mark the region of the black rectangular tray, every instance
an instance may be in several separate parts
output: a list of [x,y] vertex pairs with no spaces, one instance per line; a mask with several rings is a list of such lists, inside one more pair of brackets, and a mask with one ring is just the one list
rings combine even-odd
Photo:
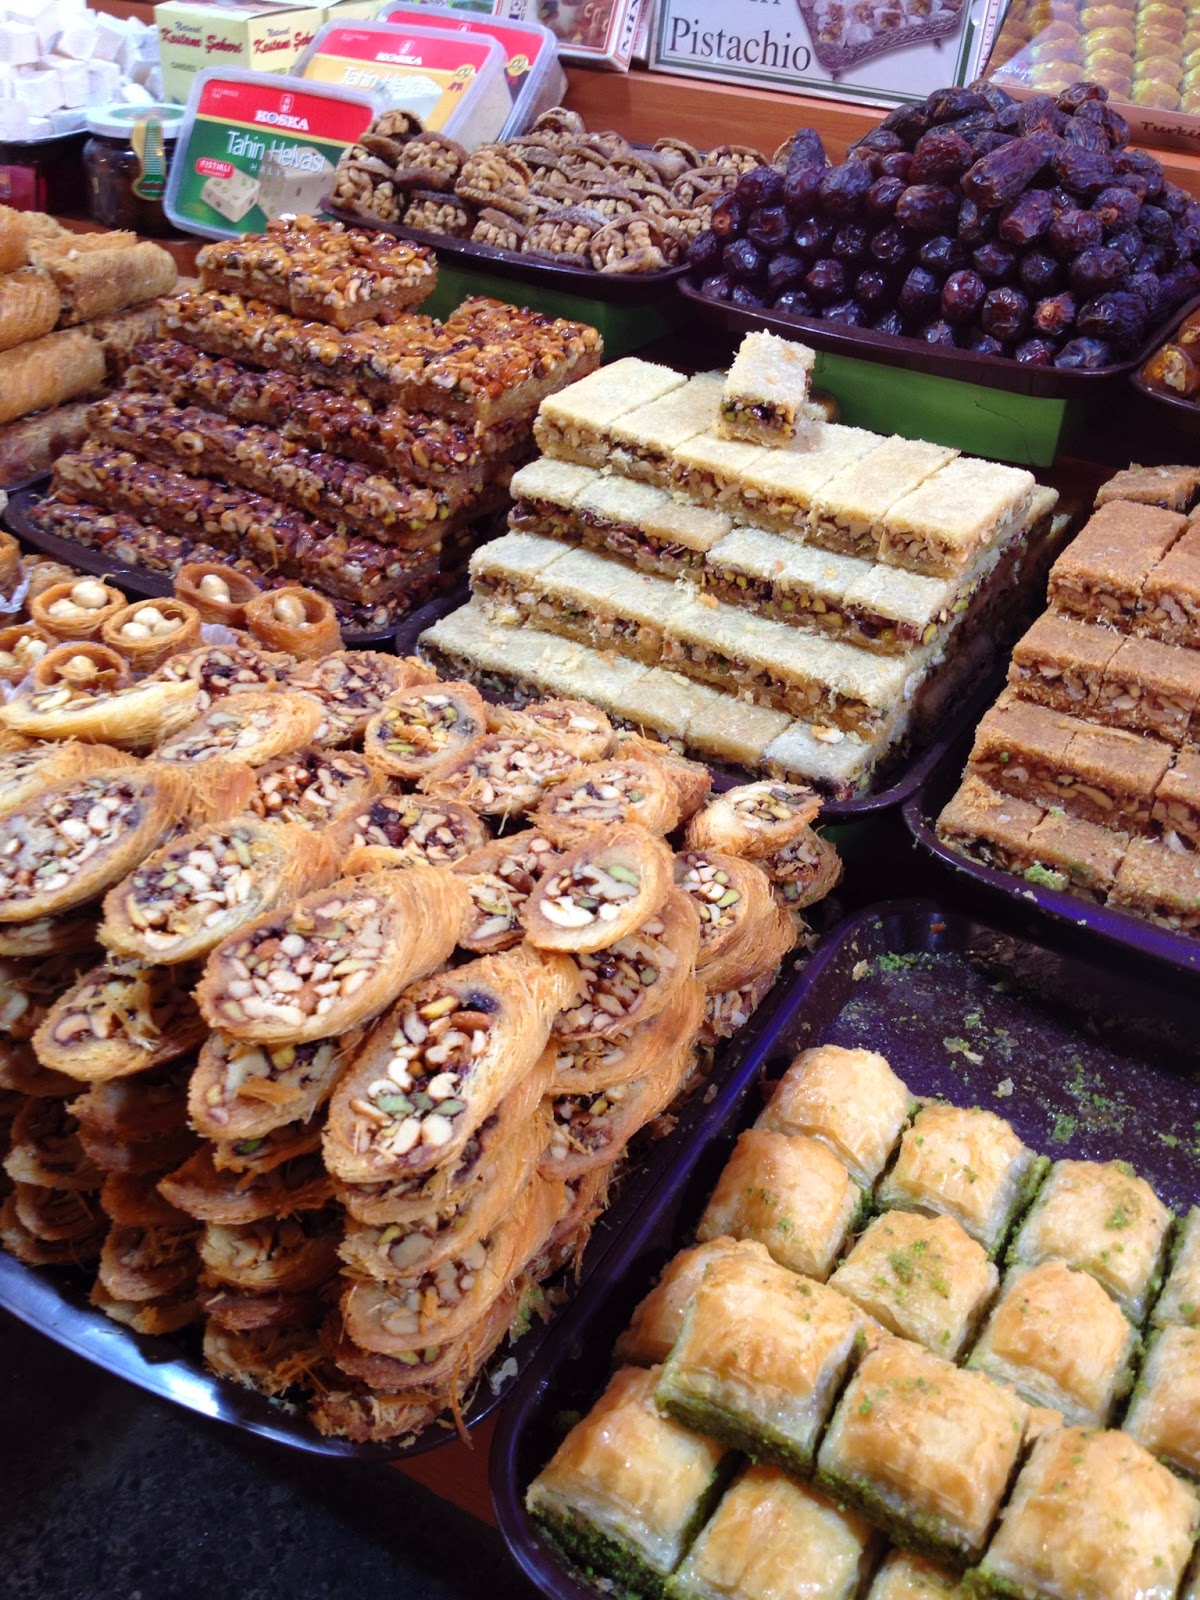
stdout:
[[754,1119],[778,1076],[797,1050],[825,1042],[880,1050],[915,1093],[989,1107],[1009,1120],[1031,1146],[1055,1158],[1128,1159],[1178,1212],[1200,1200],[1200,1041],[1196,1034],[1195,984],[1164,973],[1161,983],[1140,983],[1112,951],[1089,959],[1065,953],[1061,942],[1033,942],[987,922],[916,899],[867,908],[833,929],[735,1075],[727,1078],[686,1154],[664,1176],[548,1339],[506,1403],[491,1455],[490,1476],[498,1522],[515,1560],[543,1593],[557,1600],[594,1600],[600,1594],[543,1539],[523,1508],[524,1491],[560,1442],[571,1416],[591,1407],[608,1378],[614,1341],[665,1264],[686,1243],[740,1131]]

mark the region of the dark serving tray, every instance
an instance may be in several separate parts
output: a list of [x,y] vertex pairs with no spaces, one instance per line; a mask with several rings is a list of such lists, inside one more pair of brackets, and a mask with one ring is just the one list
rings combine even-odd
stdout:
[[1200,302],[1195,300],[1178,309],[1164,330],[1157,335],[1151,348],[1145,352],[1130,374],[1129,381],[1134,390],[1143,396],[1157,408],[1161,417],[1174,427],[1192,433],[1200,433],[1200,397],[1192,398],[1165,394],[1151,387],[1142,376],[1142,368],[1152,355],[1164,345],[1171,342],[1185,318],[1197,309]]
[[980,889],[1022,908],[1029,908],[1085,934],[1191,974],[1200,972],[1200,935],[1178,934],[1140,917],[1092,902],[1074,893],[1030,883],[1022,877],[977,863],[949,848],[935,834],[937,817],[959,786],[971,744],[960,729],[954,739],[946,743],[920,785],[903,803],[903,818],[918,846],[974,889]]
[[1138,983],[1116,951],[1085,960],[923,901],[900,901],[864,910],[835,929],[788,992],[773,1021],[719,1092],[687,1152],[664,1176],[543,1346],[507,1401],[491,1452],[490,1477],[500,1528],[522,1570],[553,1600],[595,1600],[599,1593],[543,1539],[523,1508],[524,1490],[553,1452],[573,1417],[591,1406],[608,1378],[614,1341],[666,1263],[685,1244],[739,1133],[759,1112],[770,1084],[799,1049],[824,1042],[878,1049],[916,1093],[987,1106],[1008,1119],[1031,1146],[1056,1158],[1128,1159],[1178,1212],[1200,1200],[1200,1141],[1193,1130],[1200,1116],[1200,1042],[1196,1037],[1194,984],[1165,973],[1161,984]]
[[[819,350],[1040,399],[1067,400],[1089,398],[1106,391],[1109,384],[1136,371],[1165,340],[1161,329],[1148,339],[1138,356],[1091,371],[1029,366],[1007,357],[987,356],[815,318],[781,315],[767,309],[746,309],[707,297],[684,278],[678,289],[699,316],[737,335],[764,328],[790,340],[799,338]],[[1200,305],[1200,296],[1187,303],[1168,326],[1172,326]]]
[[602,273],[591,268],[563,264],[535,254],[526,254],[363,216],[333,205],[327,197],[322,203],[322,209],[347,226],[384,233],[406,241],[427,246],[461,266],[488,270],[497,276],[589,298],[612,305],[635,306],[660,301],[688,270],[686,263],[651,273]]
[[[70,1269],[33,1269],[0,1250],[0,1307],[81,1357],[149,1392],[200,1413],[308,1453],[369,1462],[400,1461],[423,1454],[458,1437],[451,1424],[437,1424],[406,1445],[361,1443],[322,1437],[295,1408],[278,1403],[204,1370],[196,1329],[169,1337],[143,1337],[111,1320],[87,1302],[92,1274]],[[678,1114],[674,1128],[661,1142],[647,1146],[616,1188],[616,1198],[597,1221],[584,1254],[578,1280],[569,1269],[547,1285],[569,1304],[595,1273],[662,1174],[679,1161],[687,1162],[687,1149],[708,1118],[707,1091],[694,1095]],[[536,1321],[529,1331],[494,1356],[463,1413],[465,1426],[473,1427],[495,1410],[536,1355],[553,1324]],[[719,1051],[709,1083],[715,1093],[727,1078],[741,1076],[764,1035],[770,1035],[790,989],[786,982],[776,985],[741,1034]]]

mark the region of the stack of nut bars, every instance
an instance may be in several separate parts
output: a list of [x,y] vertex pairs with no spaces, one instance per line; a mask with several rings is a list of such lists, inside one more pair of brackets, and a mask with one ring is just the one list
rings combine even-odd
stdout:
[[598,366],[602,346],[595,330],[483,299],[466,301],[444,324],[411,311],[436,285],[437,263],[430,251],[380,235],[299,217],[274,221],[266,234],[210,245],[199,253],[202,290],[167,304],[167,338],[140,348],[121,391],[93,407],[86,446],[57,461],[51,493],[34,514],[43,530],[107,551],[126,563],[172,575],[185,561],[235,559],[234,564],[265,584],[300,580],[334,599],[346,632],[383,630],[430,594],[464,556],[479,522],[505,504],[513,465],[530,455],[532,419],[541,398]]
[[1171,467],[1123,471],[1100,491],[1095,514],[1050,571],[1049,608],[1014,649],[1007,688],[980,725],[962,785],[939,818],[938,833],[949,846],[989,865],[1147,918],[1174,931],[1196,932],[1200,924],[1200,509],[1195,508],[1200,469]]
[[1023,470],[961,457],[956,450],[826,422],[807,412],[792,439],[772,446],[729,439],[722,431],[723,374],[684,375],[665,367],[628,357],[543,402],[534,433],[545,455],[515,474],[509,535],[477,551],[471,562],[473,601],[426,632],[421,646],[434,659],[494,690],[590,696],[613,716],[698,757],[809,782],[838,798],[863,791],[884,763],[929,728],[949,699],[975,680],[993,656],[997,617],[1044,548],[1057,497]]

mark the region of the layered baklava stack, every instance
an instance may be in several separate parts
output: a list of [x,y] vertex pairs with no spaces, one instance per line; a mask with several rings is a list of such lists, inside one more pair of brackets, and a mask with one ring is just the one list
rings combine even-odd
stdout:
[[1007,689],[980,724],[962,786],[938,819],[938,836],[957,850],[1037,884],[1070,892],[1142,916],[1177,932],[1200,928],[1200,516],[1185,514],[1200,487],[1200,472],[1188,467],[1122,472],[1101,491],[1096,512],[1050,572],[1049,608],[1014,648]]
[[825,1046],[798,1055],[754,1126],[741,1134],[696,1229],[696,1243],[670,1262],[616,1346],[617,1375],[527,1490],[527,1507],[553,1540],[585,1570],[637,1593],[679,1600],[760,1600],[782,1593],[875,1600],[994,1595],[1036,1600],[1177,1594],[1200,1533],[1196,1407],[1200,1389],[1200,1209],[1179,1222],[1126,1163],[1041,1159],[993,1112],[933,1102],[918,1105],[880,1054]]
[[358,632],[382,630],[429,594],[463,557],[481,520],[505,504],[513,465],[529,454],[532,417],[541,398],[598,365],[601,345],[594,330],[484,300],[467,301],[444,325],[411,309],[435,287],[437,264],[429,251],[382,236],[298,217],[273,222],[267,234],[207,246],[199,255],[202,291],[170,302],[164,339],[141,348],[121,390],[92,409],[86,446],[57,461],[52,492],[35,513],[42,529],[109,552],[126,563],[173,575],[186,561],[229,560],[260,583],[304,582],[333,598],[343,626]]
[[423,645],[437,658],[490,684],[589,694],[612,715],[700,756],[816,783],[837,796],[851,795],[987,665],[997,612],[1038,546],[1057,499],[1023,470],[960,457],[955,450],[825,422],[806,393],[809,361],[783,359],[800,348],[775,339],[765,348],[750,337],[728,380],[710,372],[692,377],[634,358],[619,361],[542,404],[535,432],[545,456],[517,472],[509,535],[477,552],[472,564],[473,603],[430,629]]

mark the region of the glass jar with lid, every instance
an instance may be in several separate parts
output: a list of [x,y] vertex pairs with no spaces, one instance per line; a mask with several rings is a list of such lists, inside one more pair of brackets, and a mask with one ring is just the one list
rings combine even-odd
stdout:
[[174,231],[164,214],[162,202],[172,153],[181,127],[184,107],[162,104],[138,106],[115,104],[88,110],[87,119],[89,138],[82,152],[88,185],[90,217],[105,226],[150,235],[170,234]]

